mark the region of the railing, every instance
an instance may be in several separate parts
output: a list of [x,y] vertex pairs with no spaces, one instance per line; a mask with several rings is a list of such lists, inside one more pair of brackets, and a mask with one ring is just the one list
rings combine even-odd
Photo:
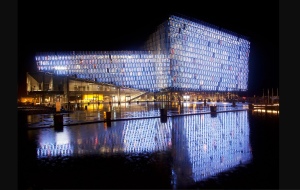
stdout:
[[142,96],[143,95],[147,94],[148,93],[150,92],[140,92],[137,96],[133,95],[131,95],[136,97],[131,98],[130,101],[134,100]]

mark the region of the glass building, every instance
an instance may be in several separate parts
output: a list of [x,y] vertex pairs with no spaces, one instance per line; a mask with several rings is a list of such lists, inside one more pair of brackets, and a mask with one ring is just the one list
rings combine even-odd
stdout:
[[247,37],[238,34],[202,21],[182,16],[171,15],[168,19],[159,25],[144,43],[144,47],[139,51],[79,51],[57,52],[40,52],[36,54],[35,59],[38,71],[92,81],[96,83],[100,83],[112,85],[118,88],[128,88],[150,93],[169,92],[197,92],[225,93],[247,91],[248,83],[250,43]]

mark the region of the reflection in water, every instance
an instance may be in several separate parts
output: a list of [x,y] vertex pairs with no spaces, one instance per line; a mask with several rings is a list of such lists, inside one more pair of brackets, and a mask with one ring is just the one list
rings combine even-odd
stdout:
[[146,152],[165,151],[171,144],[171,122],[161,123],[159,117],[154,119],[133,120],[125,122],[123,139],[124,147],[124,151],[127,153],[137,153]]
[[185,186],[204,180],[209,177],[215,176],[219,173],[232,168],[240,164],[249,162],[252,158],[251,147],[249,139],[249,124],[247,111],[237,111],[233,112],[218,113],[213,118],[211,114],[203,114],[169,118],[166,123],[161,123],[160,118],[143,119],[112,122],[110,128],[103,123],[98,123],[81,126],[64,127],[63,132],[56,132],[51,129],[36,130],[38,137],[37,158],[88,155],[88,154],[99,155],[107,155],[116,153],[129,155],[139,153],[146,153],[151,154],[157,152],[161,152],[170,153],[173,158],[172,168],[168,168],[172,174],[172,183],[175,188]]
[[[106,123],[101,123],[95,124],[96,128],[92,127],[84,127],[80,126],[70,127],[65,127],[62,132],[54,132],[50,129],[42,130],[39,135],[39,146],[37,149],[37,157],[39,158],[55,156],[71,156],[71,154],[89,154],[112,153],[138,153],[147,152],[149,153],[157,151],[164,151],[171,146],[171,122],[165,123],[161,123],[159,118],[153,118],[155,119],[130,120],[119,122],[111,122],[111,126],[107,128]],[[72,141],[68,140],[72,138]]]
[[[229,169],[242,163],[246,163],[250,161],[252,157],[249,136],[249,127],[248,114],[245,110],[236,112],[218,113],[216,117],[211,117],[211,115],[207,114],[189,116],[182,118],[178,117],[173,119],[173,155],[174,169],[173,174],[177,184],[183,185],[204,180],[207,178]],[[174,182],[173,186],[176,186],[175,181]]]
[[53,129],[48,129],[44,130],[41,130],[39,136],[39,146],[37,149],[37,156],[40,157],[60,156],[68,156],[72,154],[73,154],[73,147],[70,142],[70,138],[68,129],[67,129],[63,132],[59,132],[53,133]]

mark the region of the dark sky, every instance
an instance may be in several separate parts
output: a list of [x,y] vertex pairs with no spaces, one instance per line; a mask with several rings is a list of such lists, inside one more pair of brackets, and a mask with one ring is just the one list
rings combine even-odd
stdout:
[[75,51],[80,50],[85,51],[138,50],[155,28],[166,19],[169,14],[177,13],[213,24],[232,31],[242,35],[248,36],[251,43],[250,53],[249,78],[247,95],[252,96],[262,96],[263,88],[266,94],[267,89],[274,89],[274,96],[279,85],[279,1],[263,1],[259,0],[245,1],[181,1],[181,3],[174,1],[99,1],[40,1],[30,0],[30,1],[18,1],[18,80],[19,94],[25,92],[25,73],[36,71],[34,60],[35,53],[41,51]]

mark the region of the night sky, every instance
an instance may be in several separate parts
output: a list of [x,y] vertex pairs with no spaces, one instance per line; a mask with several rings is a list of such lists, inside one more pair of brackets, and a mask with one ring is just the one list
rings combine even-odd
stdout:
[[48,51],[97,51],[140,50],[140,46],[145,42],[147,38],[155,29],[161,23],[172,13],[178,13],[183,15],[210,23],[248,37],[251,43],[250,53],[249,76],[247,96],[262,96],[263,88],[266,96],[267,89],[274,89],[274,96],[279,85],[279,5],[278,1],[262,1],[258,0],[246,1],[181,1],[181,3],[174,1],[108,1],[112,3],[104,1],[37,1],[18,1],[18,95],[25,95],[25,84],[26,72],[32,72],[37,71],[34,61],[35,52]]

